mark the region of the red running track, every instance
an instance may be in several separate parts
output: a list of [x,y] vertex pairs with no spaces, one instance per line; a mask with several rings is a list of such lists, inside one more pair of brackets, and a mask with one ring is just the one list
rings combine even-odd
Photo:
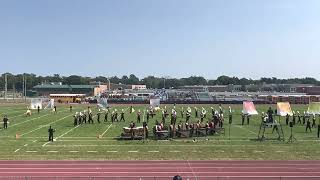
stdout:
[[226,179],[231,180],[249,180],[253,179],[274,180],[283,180],[292,179],[297,180],[320,179],[320,161],[0,161],[0,179],[38,180],[43,179],[62,179],[68,180],[79,179],[95,179],[100,180],[104,179],[109,180],[113,179],[122,180],[167,180],[178,174],[182,176],[184,180],[222,180]]

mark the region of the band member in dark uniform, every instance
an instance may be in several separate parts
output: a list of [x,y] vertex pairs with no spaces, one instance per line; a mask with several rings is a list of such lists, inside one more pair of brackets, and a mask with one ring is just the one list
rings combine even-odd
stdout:
[[112,110],[111,117],[111,122],[114,123],[115,116],[115,112],[113,111]]
[[137,117],[137,123],[140,123],[141,121],[141,112],[142,111],[138,110]]
[[78,120],[78,114],[77,112],[74,116],[74,126],[77,126]]
[[146,119],[147,117],[147,124],[149,122],[150,116],[150,112],[148,110],[147,115]]
[[181,114],[181,118],[184,118],[184,108],[182,107],[180,112]]
[[198,118],[198,110],[196,106],[195,109],[195,118]]
[[92,113],[89,113],[89,118],[88,122],[89,124],[92,123],[93,124],[94,123],[93,120]]
[[40,112],[40,106],[37,106],[37,111],[39,115]]
[[245,114],[243,113],[241,114],[242,118],[242,125],[244,125],[245,118]]
[[83,122],[83,116],[82,112],[79,113],[78,123],[80,126]]
[[320,124],[318,124],[317,135],[318,138],[320,138]]
[[51,125],[48,130],[49,136],[49,141],[53,142],[53,135],[55,131],[56,130],[52,129]]
[[299,111],[297,112],[298,116],[298,120],[297,123],[300,124],[301,124],[301,116]]
[[286,125],[289,125],[289,117],[290,117],[288,113],[286,116]]
[[124,121],[125,123],[124,110],[122,109],[120,121]]
[[316,126],[316,116],[317,115],[313,114],[312,121],[312,128],[315,128]]
[[191,115],[189,112],[186,112],[186,123],[190,123],[189,122]]
[[162,122],[165,122],[166,118],[165,112],[163,110],[162,117]]
[[273,123],[273,111],[271,107],[270,106],[268,111],[267,111],[269,123]]
[[9,118],[8,120],[7,115],[5,115],[3,119],[3,128],[6,129],[8,128],[8,124]]
[[232,124],[233,117],[232,116],[232,110],[230,106],[229,107],[229,124]]
[[308,129],[311,131],[309,132],[312,132],[311,128],[311,124],[310,119],[307,119],[306,126],[306,134]]
[[100,110],[97,114],[97,121],[100,125],[101,122],[100,121],[100,114],[101,116]]
[[83,114],[83,121],[86,125],[87,121],[87,115],[85,111]]
[[104,118],[104,122],[107,122],[108,121],[108,117],[109,111],[106,111],[105,114]]
[[221,103],[219,106],[219,114],[223,114],[223,109]]
[[148,126],[146,122],[143,122],[143,127],[145,138],[148,138]]
[[292,122],[294,126],[296,123],[296,115],[294,111],[293,113],[293,117]]
[[118,122],[118,113],[116,108],[115,110],[114,117],[114,121]]

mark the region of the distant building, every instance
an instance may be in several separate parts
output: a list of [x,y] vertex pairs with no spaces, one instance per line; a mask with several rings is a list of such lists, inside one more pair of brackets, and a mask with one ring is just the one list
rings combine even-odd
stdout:
[[308,95],[320,95],[320,86],[298,86],[300,87],[296,87],[296,92],[302,93],[306,93]]
[[146,85],[133,85],[132,84],[131,89],[136,90],[146,90],[147,89]]
[[40,96],[48,96],[51,94],[84,94],[87,96],[95,96],[100,94],[103,93],[108,90],[108,86],[106,85],[70,85],[52,84],[41,84],[43,85],[38,85],[32,88],[36,91],[37,91]]
[[241,87],[242,86],[234,85],[216,85],[212,86],[200,85],[196,85],[194,86],[183,86],[178,88],[178,89],[183,90],[190,90],[200,92],[225,92],[240,91]]
[[49,95],[50,99],[54,99],[56,101],[54,102],[65,103],[80,103],[86,96],[86,94],[51,94]]
[[271,103],[286,102],[288,102],[292,104],[308,104],[311,102],[320,102],[320,95],[315,95],[295,94],[297,95],[290,94],[286,95],[284,94],[282,95],[260,95],[259,94],[258,99]]

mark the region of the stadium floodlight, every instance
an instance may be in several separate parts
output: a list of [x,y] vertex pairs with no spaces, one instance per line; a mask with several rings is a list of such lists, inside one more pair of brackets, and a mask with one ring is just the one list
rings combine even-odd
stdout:
[[106,78],[108,82],[108,86],[109,92],[111,90],[110,85],[111,85],[110,80],[107,76]]
[[166,89],[166,79],[169,79],[171,77],[169,76],[162,76],[162,77],[164,80],[164,89]]
[[7,72],[5,75],[5,95],[4,96],[6,101],[7,99]]

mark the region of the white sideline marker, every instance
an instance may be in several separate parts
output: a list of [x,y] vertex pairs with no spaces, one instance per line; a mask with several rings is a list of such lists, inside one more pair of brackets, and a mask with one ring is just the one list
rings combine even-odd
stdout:
[[21,148],[18,149],[14,151],[15,153],[21,150],[19,149]]
[[182,151],[170,151],[168,152],[175,153],[180,153]]
[[39,151],[25,151],[28,153],[37,153]]
[[220,153],[224,153],[226,151],[221,150],[218,150],[214,152]]

